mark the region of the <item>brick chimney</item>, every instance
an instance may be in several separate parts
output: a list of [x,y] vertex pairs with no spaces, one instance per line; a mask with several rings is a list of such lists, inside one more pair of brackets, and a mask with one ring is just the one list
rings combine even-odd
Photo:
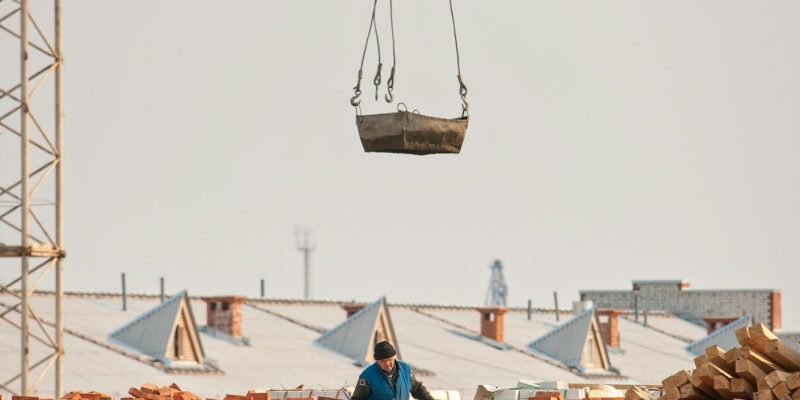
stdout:
[[601,334],[606,345],[613,348],[620,348],[620,338],[618,326],[619,326],[619,316],[623,314],[623,310],[615,309],[601,309],[596,312],[600,321],[600,326]]
[[486,307],[482,308],[477,308],[481,316],[481,335],[500,343],[504,342],[504,315],[507,311],[507,308],[503,307]]
[[707,334],[710,334],[719,329],[739,319],[739,317],[711,317],[702,319],[706,322],[707,328]]
[[345,304],[341,306],[346,312],[347,314],[347,318],[348,318],[362,309],[367,305],[365,304],[358,304],[352,303],[350,304]]
[[207,308],[207,326],[228,334],[234,337],[242,337],[242,304],[247,298],[243,296],[218,296],[216,297],[205,297],[201,299],[206,302]]
[[782,325],[781,314],[781,292],[778,290],[776,290],[771,293],[770,312],[770,328],[773,330],[780,330]]

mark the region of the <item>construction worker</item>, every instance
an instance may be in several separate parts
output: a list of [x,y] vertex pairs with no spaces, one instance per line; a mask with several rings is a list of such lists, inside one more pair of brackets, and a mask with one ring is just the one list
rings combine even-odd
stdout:
[[396,359],[396,350],[387,340],[375,344],[373,356],[376,361],[368,367],[360,374],[358,383],[350,400],[410,400],[410,395],[419,400],[435,400],[421,382],[417,380],[409,364]]

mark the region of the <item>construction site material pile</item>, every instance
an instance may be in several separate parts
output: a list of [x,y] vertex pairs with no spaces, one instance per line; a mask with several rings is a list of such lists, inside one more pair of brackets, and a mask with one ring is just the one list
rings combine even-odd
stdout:
[[[725,350],[718,346],[707,347],[704,353],[694,359],[696,369],[679,371],[663,380],[660,400],[732,400],[737,399],[750,400],[800,400],[800,353],[793,350],[762,323],[736,330],[736,338],[740,346]],[[632,388],[626,394],[626,400],[653,400],[654,396],[648,391]]]

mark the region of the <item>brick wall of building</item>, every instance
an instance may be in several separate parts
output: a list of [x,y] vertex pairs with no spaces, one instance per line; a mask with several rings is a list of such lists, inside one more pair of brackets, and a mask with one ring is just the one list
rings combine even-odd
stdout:
[[745,315],[752,315],[755,321],[763,323],[773,329],[781,329],[780,291],[773,290],[688,290],[688,283],[684,281],[633,281],[633,291],[580,291],[580,300],[592,300],[598,308],[633,309],[636,296],[639,311],[648,310],[668,311],[685,318],[701,322],[703,318],[738,317]]

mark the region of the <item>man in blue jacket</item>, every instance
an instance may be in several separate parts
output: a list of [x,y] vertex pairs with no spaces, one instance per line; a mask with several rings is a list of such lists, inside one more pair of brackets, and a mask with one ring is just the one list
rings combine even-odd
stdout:
[[358,383],[350,400],[410,400],[410,395],[419,400],[434,400],[422,383],[416,379],[410,365],[396,359],[396,349],[387,341],[381,341],[374,346],[374,356],[375,362],[368,367],[360,374]]

